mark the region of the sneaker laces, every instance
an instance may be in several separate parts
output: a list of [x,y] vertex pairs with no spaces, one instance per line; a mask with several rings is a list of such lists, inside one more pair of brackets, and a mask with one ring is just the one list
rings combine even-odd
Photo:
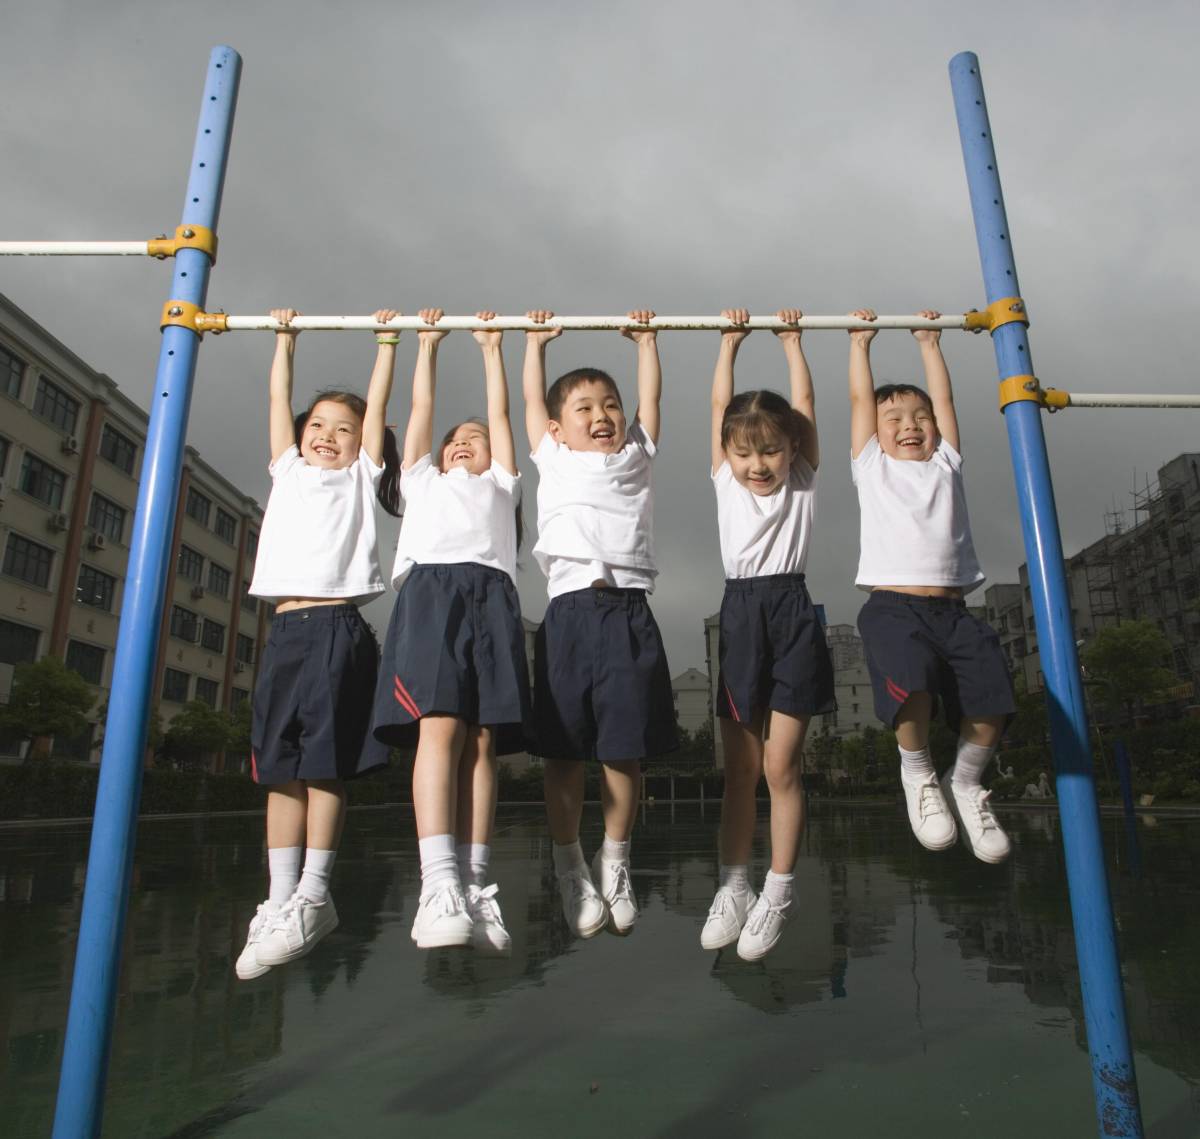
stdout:
[[931,816],[945,813],[944,799],[937,782],[922,784],[919,805],[919,813],[921,819]]
[[632,900],[632,889],[628,863],[621,862],[616,864],[613,871],[614,879],[610,893],[612,901],[621,900]]
[[453,916],[464,912],[464,899],[460,890],[456,890],[453,885],[443,885],[425,900],[427,909],[439,917]]
[[600,900],[600,896],[591,880],[582,871],[574,870],[563,876],[560,880],[561,885],[568,893],[568,900],[573,904],[576,900],[593,899]]
[[978,788],[968,788],[966,796],[972,815],[982,830],[998,829],[999,825],[990,806],[991,791]]
[[789,903],[776,903],[760,895],[759,901],[752,910],[744,928],[752,935],[760,934],[773,914],[783,918],[788,907]]
[[271,927],[273,918],[278,911],[273,908],[268,908],[268,903],[262,903],[257,906],[255,917],[250,922],[247,941],[253,942],[259,939]]
[[504,924],[498,904],[494,900],[498,890],[498,884],[494,883],[485,888],[471,887],[467,895],[467,907],[471,917],[503,928]]
[[718,890],[715,896],[708,912],[708,917],[725,917],[729,907],[733,901],[733,893],[729,888],[723,887]]

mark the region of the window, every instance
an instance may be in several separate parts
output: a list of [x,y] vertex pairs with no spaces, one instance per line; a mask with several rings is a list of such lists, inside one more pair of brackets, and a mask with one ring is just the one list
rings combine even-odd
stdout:
[[76,641],[69,640],[65,660],[66,667],[75,671],[87,682],[94,685],[101,685],[106,652],[103,648]]
[[224,510],[218,507],[216,514],[215,532],[221,539],[233,545],[236,541],[237,519]]
[[202,581],[204,556],[191,548],[181,544],[178,563],[178,574],[183,577],[198,584]]
[[53,556],[53,550],[14,533],[9,533],[3,563],[3,573],[32,585],[43,588],[48,586]]
[[115,542],[123,542],[124,523],[127,513],[125,508],[97,493],[93,492],[88,518],[88,526]]
[[199,618],[197,614],[179,605],[173,605],[170,620],[170,635],[192,643],[196,642],[199,629]]
[[0,347],[0,391],[14,399],[20,399],[21,384],[25,367],[24,361],[5,348]]
[[242,589],[241,608],[253,614],[257,613],[257,599],[249,594],[250,585],[249,581],[243,580],[242,585]]
[[234,687],[232,691],[231,711],[235,711],[244,703],[250,700],[250,691],[245,689]]
[[228,598],[231,580],[231,572],[210,561],[208,576],[208,589],[216,595],[222,598]]
[[2,477],[7,465],[7,460],[11,446],[10,441],[0,436],[0,475]]
[[167,667],[164,671],[162,699],[180,703],[187,702],[190,674]]
[[256,558],[258,550],[259,534],[253,530],[247,531],[247,556],[252,561]]
[[115,590],[116,578],[85,564],[81,564],[77,581],[76,600],[81,603],[98,608],[106,612],[112,612]]
[[223,653],[225,643],[225,626],[206,617],[203,622],[201,641],[202,647],[214,653]]
[[126,473],[133,475],[136,455],[136,443],[106,423],[102,432],[99,453],[103,458]]
[[59,428],[67,435],[74,434],[77,425],[80,403],[68,395],[64,390],[53,383],[44,376],[39,376],[33,412]]
[[207,678],[199,677],[196,681],[195,698],[214,708],[216,707],[219,691],[219,686],[217,681]]
[[37,629],[0,619],[0,662],[12,665],[24,663],[32,663],[36,660],[40,635]]
[[23,492],[57,510],[61,508],[66,479],[65,474],[33,455],[27,452],[22,461],[19,486]]
[[189,487],[186,500],[185,510],[187,515],[191,517],[203,526],[207,527],[212,505],[211,500],[193,487]]
[[236,635],[235,648],[235,659],[243,664],[250,665],[253,663],[255,642],[252,637],[240,633]]

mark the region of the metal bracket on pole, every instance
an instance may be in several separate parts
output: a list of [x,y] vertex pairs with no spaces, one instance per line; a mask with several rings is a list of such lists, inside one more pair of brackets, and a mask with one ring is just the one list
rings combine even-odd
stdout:
[[996,329],[1010,323],[1019,322],[1028,325],[1029,320],[1023,300],[1018,296],[1002,298],[990,304],[982,311],[972,310],[965,315],[965,329],[977,333],[985,330],[994,333]]
[[174,256],[179,249],[187,248],[199,250],[209,257],[210,265],[215,265],[217,252],[217,236],[210,228],[199,225],[181,225],[176,228],[174,238],[168,238],[164,235],[147,241],[147,254],[161,260]]
[[1002,412],[1008,404],[1019,401],[1031,401],[1043,404],[1042,391],[1036,377],[1030,374],[1011,376],[999,383],[999,407]]
[[160,329],[170,326],[178,326],[186,328],[202,336],[206,332],[212,332],[215,336],[226,330],[227,314],[221,312],[207,313],[198,306],[187,301],[172,299],[164,303],[160,324]]

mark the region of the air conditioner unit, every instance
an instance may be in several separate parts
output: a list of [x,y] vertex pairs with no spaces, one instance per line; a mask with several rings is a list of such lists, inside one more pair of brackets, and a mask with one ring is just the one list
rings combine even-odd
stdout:
[[241,661],[236,661],[234,667],[234,672],[240,674],[246,671],[246,663]]
[[62,531],[66,530],[69,524],[69,520],[68,515],[64,512],[58,512],[48,516],[47,521],[47,528],[53,531]]
[[202,640],[202,627],[198,622],[197,624],[192,643],[196,645],[200,645]]
[[95,551],[106,549],[107,541],[105,535],[99,532],[93,531],[88,538],[87,544],[89,549]]
[[192,599],[200,599],[204,597],[205,593],[204,586],[197,584],[192,586],[190,595]]
[[2,506],[6,496],[7,486],[4,480],[0,478],[0,506]]
[[64,436],[61,441],[61,449],[63,454],[70,455],[76,455],[79,451],[79,446],[78,439],[73,436]]

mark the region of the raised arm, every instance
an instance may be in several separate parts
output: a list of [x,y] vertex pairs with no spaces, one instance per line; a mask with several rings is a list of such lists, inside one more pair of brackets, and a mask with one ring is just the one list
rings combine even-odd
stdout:
[[[660,431],[660,410],[662,379],[655,330],[628,328],[622,328],[622,334],[636,343],[638,354],[637,381],[638,393],[638,405],[636,416],[650,440],[657,445]],[[645,324],[654,319],[655,313],[651,310],[632,310],[627,315],[634,324]]]
[[[269,426],[272,463],[277,461],[287,449],[296,444],[296,433],[292,408],[293,364],[296,339],[299,333],[295,331],[285,330],[276,333],[274,350],[269,377]],[[299,313],[293,309],[273,309],[270,314],[277,322],[287,325]]]
[[[851,411],[852,457],[856,458],[877,431],[877,412],[874,391],[874,382],[869,358],[870,343],[876,334],[876,329],[850,331],[849,388]],[[876,320],[875,311],[868,309],[854,310],[851,316],[864,320]]]
[[[722,439],[722,428],[725,412],[734,395],[734,365],[740,344],[749,334],[749,330],[742,328],[722,329],[719,351],[714,373],[711,400],[711,452],[712,470],[715,475],[725,461],[725,455]],[[721,312],[723,318],[742,326],[750,317],[747,309],[728,309]]]
[[[406,470],[432,451],[436,379],[436,360],[439,342],[449,333],[439,330],[429,329],[418,331],[418,351],[413,377],[411,410],[405,437],[402,465]],[[431,325],[440,320],[444,311],[440,309],[421,309],[418,314],[424,322]]]
[[[531,452],[536,452],[546,432],[549,420],[545,400],[546,390],[545,353],[546,343],[562,334],[558,327],[539,332],[527,332],[523,374],[523,392],[528,446]],[[540,325],[555,315],[549,310],[532,310],[526,314],[529,319]]]
[[[815,398],[811,374],[801,343],[802,331],[798,327],[792,330],[777,331],[776,335],[783,346],[789,369],[790,399],[793,408],[804,422],[800,438],[799,453],[814,471],[818,468],[820,459],[819,444],[815,413]],[[777,312],[778,320],[795,325],[803,315],[800,309],[784,309]]]
[[[514,440],[510,422],[508,390],[501,345],[503,332],[498,330],[476,331],[472,334],[482,350],[487,398],[487,412],[490,447],[493,460],[511,474],[517,474]],[[496,312],[488,310],[476,313],[477,319],[489,321],[495,318]]]
[[[923,364],[927,391],[930,397],[939,434],[952,447],[961,454],[959,432],[949,371],[940,348],[940,329],[913,330],[913,336],[918,342]],[[918,315],[930,319],[937,319],[941,314],[934,310],[924,310]]]
[[[397,344],[400,334],[392,332],[376,333],[377,350],[375,363],[368,383],[367,408],[362,431],[362,448],[377,466],[382,466],[386,420],[386,412],[393,382]],[[397,310],[381,309],[372,314],[378,323],[386,323],[398,315]]]

